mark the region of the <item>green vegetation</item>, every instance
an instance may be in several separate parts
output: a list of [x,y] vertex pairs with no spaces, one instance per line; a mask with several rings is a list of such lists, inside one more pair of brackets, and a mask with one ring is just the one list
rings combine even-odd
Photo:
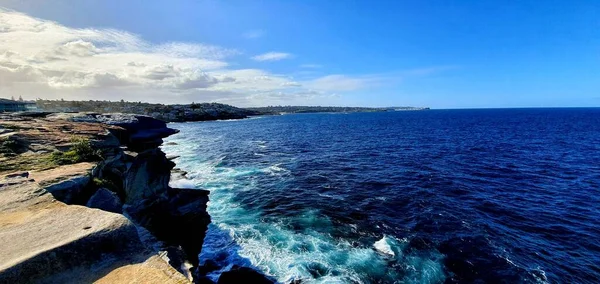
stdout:
[[75,101],[53,100],[45,100],[39,99],[35,102],[39,110],[53,112],[89,112],[112,113],[124,113],[148,115],[169,122],[198,121],[225,119],[236,119],[245,118],[251,115],[257,115],[261,113],[239,108],[224,104],[214,103],[195,103],[183,105],[172,105],[156,104],[137,102],[129,102],[122,100],[117,102],[107,101]]
[[47,153],[46,154],[24,155],[17,155],[9,157],[0,158],[0,173],[7,172],[19,171],[40,170],[44,170],[53,168],[57,166],[51,159],[51,154]]
[[119,186],[118,186],[113,182],[107,179],[95,178],[93,178],[92,182],[95,187],[98,188],[106,188],[114,192],[119,192],[120,188]]
[[19,147],[18,142],[10,139],[5,139],[1,141],[0,142],[0,154],[11,155],[17,154],[16,153]]
[[53,112],[89,112],[112,113],[116,112],[147,115],[162,120],[169,122],[204,121],[226,119],[238,119],[245,118],[256,115],[274,115],[286,113],[340,113],[363,112],[376,112],[402,110],[423,110],[428,108],[410,107],[383,107],[379,108],[359,107],[339,107],[317,106],[275,106],[248,108],[239,108],[224,104],[216,103],[199,103],[166,105],[137,102],[128,102],[123,100],[116,102],[95,100],[83,101],[45,100],[39,99],[35,102],[39,110]]
[[72,141],[73,145],[69,151],[63,152],[57,151],[52,153],[50,157],[51,161],[58,165],[75,164],[73,163],[96,161],[100,160],[102,156],[100,150],[94,150],[89,140],[84,138],[73,138]]

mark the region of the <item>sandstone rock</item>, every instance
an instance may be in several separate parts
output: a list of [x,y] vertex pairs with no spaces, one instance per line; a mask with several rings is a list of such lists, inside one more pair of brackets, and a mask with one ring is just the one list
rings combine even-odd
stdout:
[[95,117],[99,120],[98,121],[105,124],[118,126],[127,130],[128,134],[128,143],[137,143],[154,140],[167,137],[180,131],[173,129],[167,127],[165,122],[148,116],[128,114],[103,114]]
[[[168,128],[164,122],[145,116],[117,114],[75,113],[70,114],[50,114],[47,118],[10,116],[11,127],[19,130],[6,134],[21,142],[22,150],[13,154],[20,160],[9,167],[0,168],[0,174],[23,169],[18,163],[26,160],[29,164],[25,170],[0,178],[0,254],[0,283],[9,282],[75,283],[96,281],[110,283],[182,283],[190,279],[189,263],[196,267],[210,217],[206,211],[208,191],[185,189],[172,189],[167,186],[174,165],[158,147],[163,138],[178,131]],[[42,153],[50,153],[62,147],[66,150],[71,149],[73,136],[89,139],[92,148],[102,150],[102,161],[95,163],[82,163],[60,166],[53,164],[35,165],[46,160],[35,158]],[[65,204],[57,200],[72,204],[82,204],[103,210]],[[110,213],[124,210],[126,216]],[[13,157],[2,157],[2,162]],[[156,251],[165,251],[158,257]],[[127,203],[122,207],[120,200]]]
[[32,175],[45,190],[53,195],[58,200],[68,204],[85,204],[88,198],[90,193],[86,191],[91,180],[90,173],[95,164],[91,163],[77,163],[79,164],[68,165],[44,171],[34,172]]
[[[131,279],[124,276],[143,277],[152,280],[156,283],[184,283],[186,279],[159,259],[141,243],[136,227],[122,215],[75,205],[67,205],[58,201],[44,189],[43,184],[50,183],[62,174],[76,173],[90,165],[70,165],[47,171],[29,173],[35,180],[29,179],[25,173],[4,176],[0,179],[18,181],[18,183],[0,186],[0,265],[0,283],[26,283],[30,282],[53,283],[90,283],[110,275],[111,283],[130,283]],[[151,272],[150,276],[142,273]]]
[[87,207],[100,209],[106,211],[117,213],[122,213],[122,205],[121,201],[117,195],[117,194],[105,188],[99,188],[96,192],[89,200],[86,205]]
[[[135,227],[123,216],[75,205],[69,206],[59,203],[54,203],[43,207],[29,208],[25,211],[29,216],[15,221],[0,230],[0,249],[3,253],[0,257],[0,282],[5,283],[27,282],[42,279],[64,270],[82,266],[88,266],[101,261],[108,255],[118,256],[124,261],[128,260],[129,254],[146,250],[139,241]],[[23,212],[11,212],[13,216]]]
[[173,162],[168,160],[163,152],[158,149],[153,149],[138,154],[126,174],[124,184],[124,188],[126,195],[126,203],[130,203],[139,200],[159,195],[168,188],[171,169],[176,165]]
[[147,229],[159,240],[163,242],[167,245],[180,246],[184,250],[187,259],[194,267],[198,266],[198,255],[201,250],[206,231],[210,222],[210,217],[206,210],[209,192],[204,190],[188,189],[167,189],[164,193],[153,198],[142,199],[134,203],[130,204],[124,206],[124,212],[136,223]]
[[148,116],[131,114],[115,113],[102,114],[96,113],[58,113],[47,116],[48,120],[58,121],[65,120],[75,122],[94,123],[108,125],[117,127],[109,130],[117,137],[121,143],[140,150],[143,150],[158,147],[162,141],[161,139],[179,132],[178,130],[167,127],[165,122]]
[[68,204],[73,204],[82,199],[83,194],[85,189],[90,182],[91,179],[89,175],[84,175],[80,176],[71,177],[68,179],[57,182],[46,187],[46,190],[52,194],[56,199]]
[[189,280],[157,256],[152,256],[142,263],[136,263],[123,266],[113,270],[106,275],[96,281],[95,283],[100,284],[126,283],[137,284],[174,284],[189,283]]

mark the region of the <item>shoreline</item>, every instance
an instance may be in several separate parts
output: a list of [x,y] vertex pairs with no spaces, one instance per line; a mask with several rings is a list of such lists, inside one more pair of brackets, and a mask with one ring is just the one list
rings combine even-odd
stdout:
[[[180,132],[167,127],[165,122],[146,116],[126,114],[110,114],[56,113],[45,116],[38,114],[30,116],[24,113],[0,116],[3,167],[0,170],[0,232],[1,248],[7,256],[0,258],[0,280],[11,282],[34,281],[62,281],[87,270],[80,279],[91,282],[127,283],[132,279],[145,279],[141,282],[172,283],[208,281],[198,259],[210,220],[206,210],[209,192],[201,189],[174,188],[169,186],[175,163],[160,148],[164,138]],[[228,271],[223,272],[218,280],[224,279],[235,280],[250,276],[272,282],[257,272],[243,267],[233,267]],[[31,237],[20,240],[9,236],[25,231]],[[39,270],[40,263],[53,263]],[[58,227],[43,224],[63,223]],[[72,212],[66,218],[61,212]],[[35,243],[45,244],[41,249]],[[11,164],[11,160],[21,162]]]

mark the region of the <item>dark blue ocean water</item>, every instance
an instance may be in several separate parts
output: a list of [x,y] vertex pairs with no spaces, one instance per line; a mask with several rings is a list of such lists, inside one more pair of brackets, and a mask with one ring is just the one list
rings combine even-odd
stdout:
[[181,133],[167,140],[178,144],[163,146],[166,153],[181,155],[176,161],[179,167],[189,172],[189,180],[174,180],[175,185],[211,189],[209,211],[213,219],[201,258],[224,264],[236,263],[253,266],[283,282],[301,278],[306,283],[499,283],[600,283],[600,109],[499,109],[495,110],[440,110],[404,112],[337,114],[304,114],[262,117],[244,120],[173,124]]

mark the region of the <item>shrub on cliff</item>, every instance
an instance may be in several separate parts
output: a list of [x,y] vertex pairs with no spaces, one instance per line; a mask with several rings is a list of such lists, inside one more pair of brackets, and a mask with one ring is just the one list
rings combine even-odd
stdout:
[[5,139],[7,140],[0,140],[0,154],[6,154],[11,155],[16,153],[19,146],[17,142],[13,140],[9,139]]
[[74,164],[74,163],[96,161],[101,159],[101,152],[98,150],[94,150],[89,140],[85,138],[76,137],[71,140],[73,144],[69,151],[63,152],[58,151],[51,154],[50,159],[55,163],[59,165]]
[[118,193],[123,190],[112,181],[107,179],[103,179],[95,177],[94,177],[92,181],[93,185],[97,188],[105,188],[115,193]]

